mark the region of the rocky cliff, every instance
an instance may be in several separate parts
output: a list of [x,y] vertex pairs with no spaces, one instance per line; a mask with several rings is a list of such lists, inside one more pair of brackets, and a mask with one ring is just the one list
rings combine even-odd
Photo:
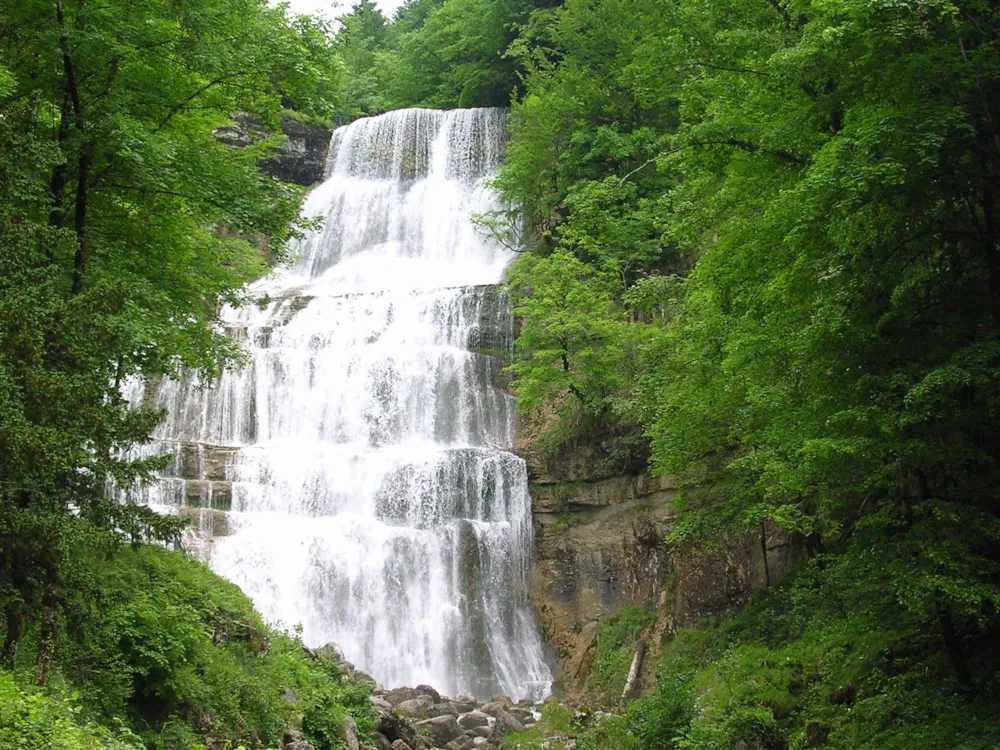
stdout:
[[600,623],[626,606],[642,606],[655,613],[655,624],[647,636],[650,663],[662,642],[679,628],[693,626],[708,618],[722,618],[744,606],[753,591],[776,581],[803,557],[798,542],[768,527],[759,533],[731,539],[725,548],[712,553],[672,555],[663,543],[674,517],[673,505],[678,493],[670,477],[654,477],[646,473],[615,473],[604,459],[610,447],[598,438],[580,442],[552,460],[541,458],[532,440],[532,426],[527,425],[517,448],[528,464],[535,527],[536,559],[530,579],[530,590],[547,642],[552,646],[557,664],[556,695],[571,700],[594,700],[588,685]]
[[[331,129],[298,121],[284,116],[281,120],[281,130],[285,137],[275,156],[260,165],[263,172],[283,181],[305,186],[313,185],[322,181],[326,167],[327,153],[332,133]],[[263,125],[247,117],[237,117],[232,126],[218,130],[215,135],[224,143],[237,148],[249,146],[271,135]]]

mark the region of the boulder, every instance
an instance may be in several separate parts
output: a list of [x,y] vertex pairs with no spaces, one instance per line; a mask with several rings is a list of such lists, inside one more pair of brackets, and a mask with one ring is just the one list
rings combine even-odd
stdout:
[[477,709],[479,704],[472,698],[464,695],[458,695],[453,699],[452,704],[460,714],[466,713]]
[[[397,706],[404,701],[426,697],[426,694],[416,688],[401,687],[386,691],[383,696],[384,700],[393,706]],[[431,703],[437,702],[432,699]]]
[[391,750],[391,742],[384,735],[379,732],[374,732],[372,735],[372,740],[377,750]]
[[346,657],[341,647],[334,642],[329,642],[314,652],[318,655],[324,656],[335,659],[341,663],[345,662]]
[[440,694],[433,687],[426,685],[418,685],[415,689],[421,694],[429,696],[433,699],[433,703],[440,703],[442,699]]
[[340,738],[343,742],[347,750],[360,750],[360,744],[357,736],[358,730],[355,720],[349,715],[345,715],[340,732]]
[[481,711],[471,711],[460,716],[458,722],[461,727],[468,730],[489,725],[489,716],[485,713]]
[[291,743],[285,743],[285,750],[315,750],[315,747],[310,742],[302,740],[298,740]]
[[476,737],[472,739],[472,748],[484,748],[488,747],[490,743],[486,738],[482,737]]
[[530,721],[534,721],[534,714],[530,709],[519,706],[509,708],[507,713],[509,713],[521,722],[524,723]]
[[405,742],[401,740],[396,740],[391,743],[390,750],[412,750],[411,746]]
[[408,720],[398,713],[385,701],[373,696],[370,700],[377,713],[375,729],[392,743],[398,740],[404,742],[410,750],[425,750],[427,744],[418,734]]
[[440,747],[462,736],[463,731],[453,715],[445,715],[418,722],[414,727],[420,732],[425,733],[436,746]]
[[433,705],[432,700],[429,696],[421,695],[415,698],[405,700],[396,705],[396,710],[401,713],[408,716],[419,719],[425,719],[437,715],[431,711]]
[[503,700],[498,700],[494,699],[482,705],[479,710],[491,716],[496,717],[499,711],[509,712],[512,707],[509,701]]
[[509,734],[516,732],[523,731],[524,727],[522,723],[505,710],[500,709],[495,715],[495,722],[493,726],[493,737],[502,738]]
[[442,700],[441,702],[432,704],[430,711],[429,716],[438,716],[447,715],[458,716],[460,713],[457,707],[450,701]]

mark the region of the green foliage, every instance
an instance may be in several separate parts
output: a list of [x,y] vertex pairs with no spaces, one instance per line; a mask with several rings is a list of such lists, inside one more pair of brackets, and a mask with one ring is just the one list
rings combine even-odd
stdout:
[[[212,574],[204,565],[175,553],[144,545],[120,551],[111,558],[78,556],[74,564],[82,569],[66,603],[67,626],[56,651],[57,655],[49,690],[79,690],[74,716],[92,726],[126,726],[142,738],[145,747],[179,750],[202,745],[207,737],[255,746],[278,747],[287,726],[299,726],[318,748],[340,748],[339,732],[346,715],[353,716],[363,737],[374,728],[368,702],[371,683],[354,684],[342,679],[337,663],[325,657],[309,657],[296,639],[266,626],[238,588]],[[22,651],[26,656],[38,647],[33,637]],[[40,703],[58,699],[39,695]],[[30,659],[21,659],[30,675]]]
[[655,623],[655,614],[644,607],[627,607],[600,624],[597,635],[593,663],[589,683],[607,704],[612,705],[620,700],[634,654],[634,643],[640,636],[643,630]]
[[637,741],[639,748],[674,748],[673,742],[688,726],[695,715],[694,692],[691,678],[675,669],[661,673],[652,694],[629,704],[625,717],[631,734]]
[[45,748],[49,750],[139,750],[142,746],[135,735],[124,729],[115,735],[106,729],[81,720],[79,709],[70,698],[22,689],[9,672],[0,671],[0,750],[24,750],[28,748]]
[[557,0],[407,0],[390,21],[371,0],[359,0],[339,19],[341,26],[334,43],[347,70],[338,97],[340,104],[338,115],[347,120],[411,106],[443,108],[508,105],[521,71],[520,58],[506,53],[535,11],[557,4]]
[[[507,160],[495,184],[529,222],[522,228],[505,213],[483,220],[486,228],[528,253],[512,270],[511,285],[522,322],[512,384],[525,411],[557,411],[553,433],[561,444],[584,432],[642,431],[649,441],[649,469],[676,476],[682,489],[669,542],[676,551],[719,546],[771,524],[803,540],[813,562],[769,620],[746,616],[761,632],[725,630],[694,649],[687,634],[670,650],[690,649],[657,693],[629,710],[633,732],[649,747],[802,747],[824,742],[837,747],[990,747],[986,705],[995,700],[996,656],[989,647],[1000,593],[1000,525],[994,489],[1000,447],[994,418],[1000,393],[1000,236],[997,226],[1000,18],[994,5],[973,0],[849,2],[738,0],[641,2],[567,0],[559,9],[533,15],[509,50],[525,71],[523,95],[514,103]],[[682,683],[695,697],[668,701]]]
[[359,695],[305,657],[298,642],[265,627],[244,596],[199,565],[142,543],[174,540],[183,522],[120,498],[162,466],[162,458],[138,458],[162,413],[129,405],[121,394],[126,378],[174,374],[182,365],[209,377],[242,358],[237,343],[217,326],[220,306],[244,302],[244,286],[283,256],[297,229],[301,190],[261,175],[257,164],[277,146],[275,138],[241,150],[222,145],[214,133],[244,113],[274,128],[287,107],[313,118],[329,117],[340,68],[324,27],[260,0],[178,2],[74,3],[29,0],[0,4],[0,34],[6,54],[0,72],[0,606],[3,629],[0,744],[19,747],[110,747],[203,748],[207,737],[275,746],[300,715],[284,691],[307,703],[324,690],[329,711],[368,713]]

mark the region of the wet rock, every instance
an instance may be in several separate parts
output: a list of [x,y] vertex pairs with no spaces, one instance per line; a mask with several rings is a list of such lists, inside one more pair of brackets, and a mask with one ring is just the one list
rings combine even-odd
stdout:
[[452,703],[460,714],[467,713],[474,710],[477,710],[479,704],[472,698],[464,695],[458,695],[453,699]]
[[477,737],[472,739],[472,748],[486,748],[490,747],[490,743],[486,738],[482,737]]
[[493,731],[491,726],[485,725],[486,726],[475,727],[469,731],[473,734],[480,737],[487,738],[491,736]]
[[461,727],[468,730],[489,725],[489,716],[485,713],[481,711],[471,711],[460,716],[458,722]]
[[501,709],[495,715],[495,721],[492,736],[499,738],[505,737],[507,735],[516,732],[523,731],[524,727],[522,723],[509,713]]
[[424,721],[419,722],[414,726],[417,730],[427,735],[436,746],[442,746],[462,736],[463,732],[454,716],[450,715],[445,715],[432,718]]
[[372,735],[372,740],[377,750],[391,750],[391,742],[384,735],[379,732],[374,732]]
[[433,713],[432,709],[433,705],[432,700],[429,696],[423,695],[418,696],[418,697],[403,701],[396,705],[396,710],[405,715],[420,719],[425,719],[439,714]]

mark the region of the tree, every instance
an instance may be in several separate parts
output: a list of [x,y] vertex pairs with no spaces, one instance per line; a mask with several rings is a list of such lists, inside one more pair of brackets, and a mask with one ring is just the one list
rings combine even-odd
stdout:
[[146,442],[160,415],[128,406],[119,389],[127,377],[173,373],[182,364],[210,375],[239,358],[238,346],[214,325],[222,302],[240,303],[244,284],[268,269],[259,241],[280,259],[294,230],[301,192],[260,174],[256,162],[276,144],[273,140],[245,150],[232,150],[215,141],[214,132],[240,111],[275,125],[283,93],[308,90],[317,80],[306,64],[293,76],[287,63],[303,59],[300,30],[261,0],[161,3],[154,0],[101,4],[86,1],[28,0],[0,5],[0,36],[7,53],[0,75],[0,462],[0,576],[6,630],[2,656],[8,665],[15,661],[19,642],[29,625],[42,628],[37,657],[37,681],[47,680],[59,609],[65,605],[62,588],[78,546],[100,544],[110,536],[130,540],[172,538],[179,526],[141,506],[117,503],[108,490],[146,479],[158,461],[129,458],[129,448]]

